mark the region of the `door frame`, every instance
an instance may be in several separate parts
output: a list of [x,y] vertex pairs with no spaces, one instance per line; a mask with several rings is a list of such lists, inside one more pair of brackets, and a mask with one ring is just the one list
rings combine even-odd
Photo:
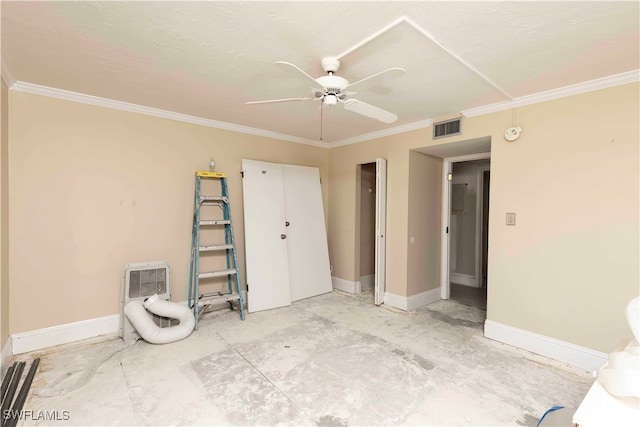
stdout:
[[387,159],[381,158],[377,158],[373,161],[358,163],[356,166],[356,200],[355,243],[355,262],[354,269],[356,278],[352,292],[355,294],[362,292],[360,280],[360,262],[362,255],[360,250],[361,234],[365,230],[361,230],[361,206],[362,200],[360,191],[361,187],[361,172],[364,165],[375,164],[375,188],[376,200],[375,204],[374,255],[374,279],[373,288],[375,305],[380,305],[384,303],[384,296],[386,288],[386,242],[387,180],[387,173],[388,163]]
[[452,171],[453,163],[468,161],[487,159],[491,158],[491,152],[480,153],[451,157],[443,158],[442,201],[442,205],[441,220],[442,224],[441,239],[441,299],[450,299],[450,281],[449,268],[450,246],[450,233],[449,235],[450,219],[451,191],[451,182],[448,178]]
[[478,200],[476,203],[476,258],[475,262],[476,274],[478,288],[483,288],[483,255],[482,257],[484,241],[483,234],[484,214],[483,210],[484,202],[484,195],[483,191],[484,187],[484,172],[491,170],[490,164],[479,168],[477,178]]

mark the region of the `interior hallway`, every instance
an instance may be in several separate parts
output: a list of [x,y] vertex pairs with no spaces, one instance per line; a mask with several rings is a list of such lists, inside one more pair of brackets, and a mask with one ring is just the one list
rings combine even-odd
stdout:
[[[440,301],[410,313],[374,306],[368,301],[338,292],[295,302],[289,307],[249,314],[242,322],[236,312],[222,311],[206,315],[200,323],[200,329],[185,340],[165,345],[153,345],[140,341],[130,347],[117,337],[95,339],[15,357],[21,360],[42,357],[25,409],[69,411],[70,421],[41,421],[47,425],[474,425],[535,425],[539,417],[554,404],[576,409],[593,381],[587,372],[482,337],[483,311],[450,301]],[[25,426],[39,423],[27,421]]]

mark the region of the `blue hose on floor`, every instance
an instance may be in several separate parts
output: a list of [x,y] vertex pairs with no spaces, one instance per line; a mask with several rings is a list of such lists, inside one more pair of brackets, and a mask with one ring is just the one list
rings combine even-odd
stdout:
[[546,411],[540,419],[536,427],[540,427],[541,424],[543,420],[548,414],[557,410],[562,409],[565,407],[563,406],[554,406],[552,407]]

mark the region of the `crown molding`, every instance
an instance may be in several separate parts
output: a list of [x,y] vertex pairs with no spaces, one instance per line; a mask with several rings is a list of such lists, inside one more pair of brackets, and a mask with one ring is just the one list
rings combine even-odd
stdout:
[[466,117],[473,117],[523,106],[552,100],[621,85],[637,82],[640,80],[640,70],[633,70],[628,72],[618,74],[585,82],[567,86],[547,91],[521,97],[511,100],[469,109],[460,112]]
[[0,70],[2,78],[5,82],[8,88],[12,88],[16,81],[15,80],[7,62],[4,58],[5,57],[0,56]]
[[[2,60],[2,77],[11,90],[45,96],[65,100],[141,114],[257,136],[307,145],[328,149],[335,148],[428,127],[432,125],[433,119],[428,119],[328,143],[231,123],[213,120],[105,98],[14,80],[6,62]],[[501,102],[460,111],[464,117],[473,117],[523,106],[533,104],[640,81],[640,69],[631,71],[539,93],[516,98],[514,100]]]
[[328,144],[308,139],[226,122],[213,120],[135,104],[54,88],[20,81],[17,81],[11,85],[11,90],[55,98],[70,101],[135,113],[178,121],[214,128],[263,137],[324,148],[328,148]]
[[327,144],[329,148],[334,148],[379,138],[407,132],[410,131],[429,127],[432,123],[431,118],[419,121],[410,123],[403,125],[374,132],[340,140]]

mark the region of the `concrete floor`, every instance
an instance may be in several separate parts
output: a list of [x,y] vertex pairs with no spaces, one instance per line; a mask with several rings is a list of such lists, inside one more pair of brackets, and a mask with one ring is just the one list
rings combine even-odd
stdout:
[[142,341],[128,347],[120,338],[104,337],[23,355],[15,359],[42,358],[25,410],[68,412],[68,421],[25,421],[23,425],[159,425],[439,425],[535,425],[539,417],[553,405],[577,408],[593,381],[589,373],[482,337],[483,310],[443,300],[409,313],[372,305],[371,301],[336,292],[294,303],[289,307],[251,314],[242,322],[236,312],[223,311],[209,314],[200,321],[200,329],[183,341],[165,345],[152,345]]
[[478,308],[486,311],[487,305],[487,288],[483,287],[477,288],[454,283],[450,283],[450,299],[452,300],[469,306]]

